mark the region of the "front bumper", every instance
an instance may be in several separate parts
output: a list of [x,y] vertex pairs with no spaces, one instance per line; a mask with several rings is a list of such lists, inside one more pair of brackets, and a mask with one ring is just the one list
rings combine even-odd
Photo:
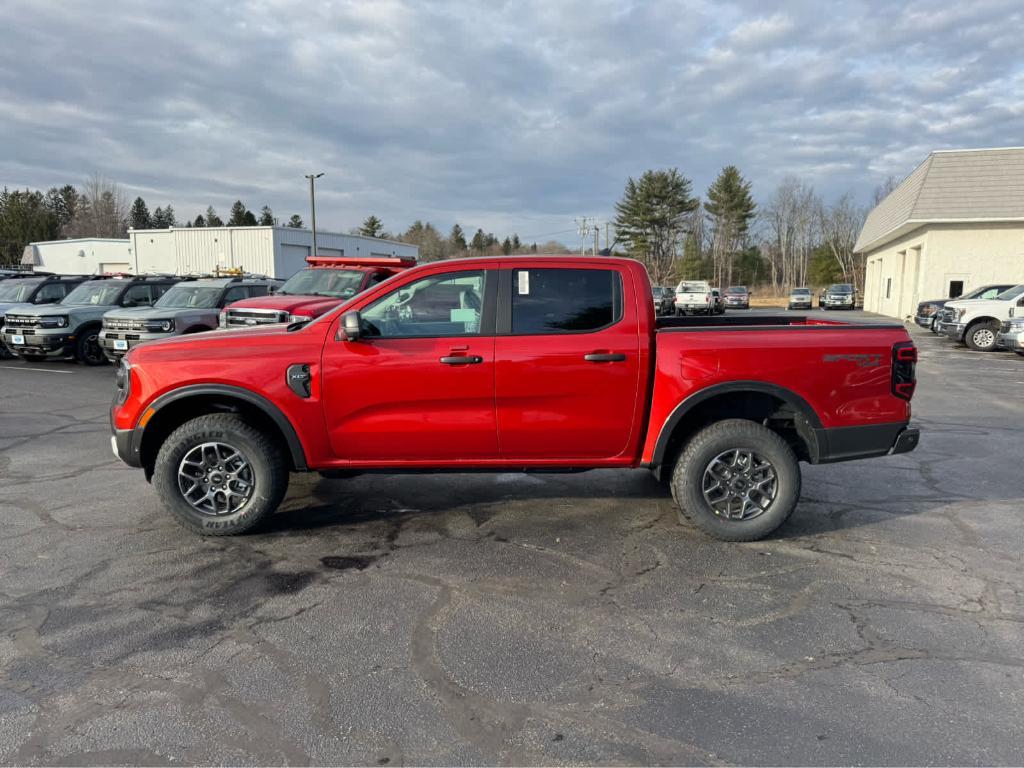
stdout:
[[1000,332],[997,336],[997,346],[1018,352],[1024,353],[1024,332]]
[[[142,331],[124,331],[102,330],[99,335],[98,342],[105,356],[110,360],[115,362],[125,355],[129,350],[144,342],[153,341],[174,337],[174,332],[160,333],[154,333]],[[119,345],[126,348],[119,349]],[[116,342],[124,342],[123,345]]]
[[843,308],[854,309],[854,301],[850,300],[849,301],[843,300],[834,300],[826,299],[824,302],[824,307],[829,308]]
[[111,444],[114,455],[130,467],[141,468],[140,449],[140,439],[134,429],[124,430],[112,429]]
[[788,305],[791,308],[796,309],[801,308],[812,309],[812,302],[808,300],[800,301],[789,300]]
[[934,315],[923,316],[918,314],[914,319],[914,322],[919,326],[926,329],[931,329],[936,319]]
[[739,301],[733,301],[727,300],[725,305],[729,308],[740,308],[749,309],[749,302]]
[[[16,355],[28,354],[52,359],[68,357],[74,353],[73,346],[76,337],[65,330],[61,332],[50,332],[41,330],[37,328],[15,329],[4,327],[0,339],[5,346]],[[23,343],[19,344],[14,343],[15,337],[20,337]]]
[[942,324],[942,334],[954,341],[963,341],[966,328],[965,323],[953,322],[952,322]]

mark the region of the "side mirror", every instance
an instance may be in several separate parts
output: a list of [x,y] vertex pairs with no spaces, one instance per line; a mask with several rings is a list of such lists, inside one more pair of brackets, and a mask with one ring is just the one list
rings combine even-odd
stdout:
[[1017,306],[1022,307],[1024,307],[1024,298],[1018,299]]
[[359,311],[349,311],[342,316],[341,329],[347,341],[353,342],[358,341],[361,335],[361,316]]

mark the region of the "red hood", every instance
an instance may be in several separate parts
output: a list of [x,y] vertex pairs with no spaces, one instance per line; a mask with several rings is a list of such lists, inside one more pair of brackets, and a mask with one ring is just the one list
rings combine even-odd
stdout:
[[316,317],[336,307],[347,300],[344,299],[316,296],[292,295],[273,295],[239,300],[228,305],[227,309],[235,308],[240,309],[262,309],[281,310],[292,314]]

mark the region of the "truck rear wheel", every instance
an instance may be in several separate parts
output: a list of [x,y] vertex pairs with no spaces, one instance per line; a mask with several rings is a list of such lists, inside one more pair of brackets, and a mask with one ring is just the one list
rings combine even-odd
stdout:
[[742,419],[730,419],[715,423],[701,430],[690,440],[676,464],[672,477],[671,490],[681,514],[714,538],[729,541],[753,541],[766,537],[782,525],[792,514],[800,495],[801,476],[797,458],[787,443],[778,435],[760,424]]
[[152,481],[164,505],[184,527],[200,535],[217,536],[241,534],[254,528],[275,511],[286,493],[288,482],[288,467],[280,450],[267,435],[232,414],[211,414],[190,420],[174,431],[161,446],[155,462]]

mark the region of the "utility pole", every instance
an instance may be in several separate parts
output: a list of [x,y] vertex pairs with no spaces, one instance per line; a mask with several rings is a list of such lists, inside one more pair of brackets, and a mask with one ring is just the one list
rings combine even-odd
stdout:
[[608,255],[611,256],[612,252],[611,244],[609,234],[609,222],[605,222],[605,246],[609,253]]
[[598,255],[599,245],[599,227],[595,221],[593,228],[593,255],[596,256]]
[[311,216],[312,236],[312,256],[318,256],[315,204],[315,179],[322,177],[325,173],[321,173],[305,175],[305,178],[309,179],[310,185]]
[[584,216],[574,219],[578,227],[578,232],[580,239],[580,254],[585,255],[586,240],[589,233],[589,218]]

